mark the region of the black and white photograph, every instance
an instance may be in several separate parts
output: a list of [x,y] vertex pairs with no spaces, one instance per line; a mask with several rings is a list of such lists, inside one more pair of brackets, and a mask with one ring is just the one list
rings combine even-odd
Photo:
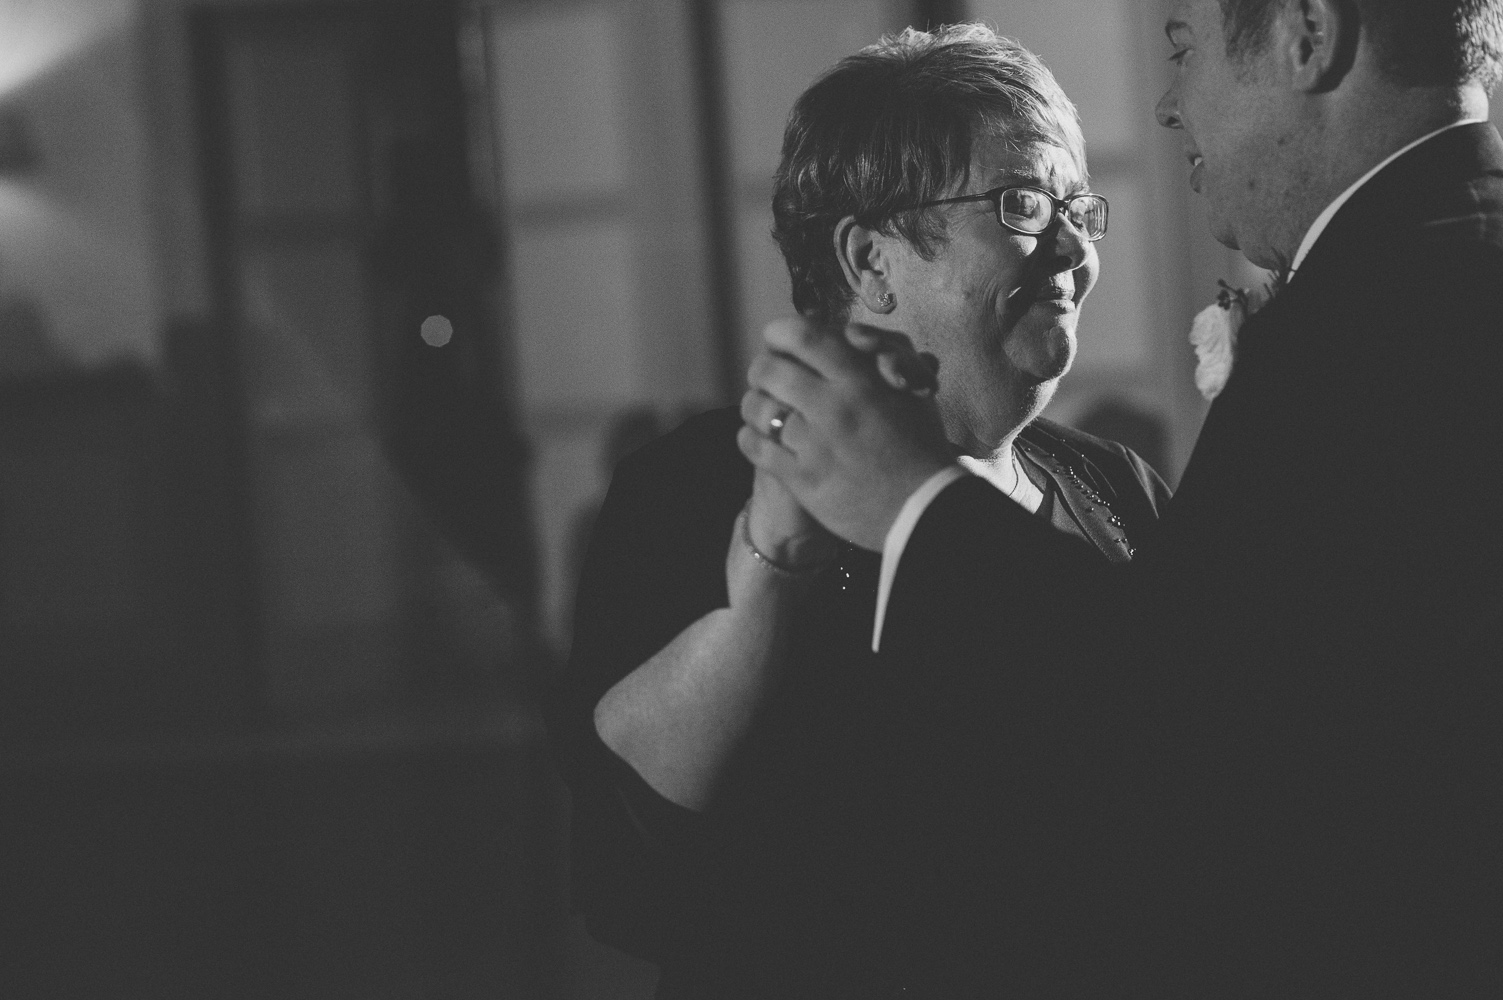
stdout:
[[1503,0],[0,0],[0,999],[9,1000],[1442,1000],[1503,995]]

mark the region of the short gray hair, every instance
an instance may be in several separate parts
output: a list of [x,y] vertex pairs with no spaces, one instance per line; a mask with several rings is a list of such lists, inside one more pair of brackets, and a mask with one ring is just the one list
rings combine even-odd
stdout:
[[794,306],[802,315],[837,322],[847,316],[852,295],[836,257],[833,239],[838,221],[848,216],[889,235],[899,235],[931,259],[945,238],[943,219],[933,212],[904,210],[909,206],[937,198],[968,177],[974,140],[994,134],[1020,150],[1039,143],[1064,147],[1085,175],[1085,148],[1077,111],[1044,64],[1026,48],[980,24],[958,24],[927,32],[909,28],[843,59],[799,96],[787,125],[773,196],[774,234],[792,277]]

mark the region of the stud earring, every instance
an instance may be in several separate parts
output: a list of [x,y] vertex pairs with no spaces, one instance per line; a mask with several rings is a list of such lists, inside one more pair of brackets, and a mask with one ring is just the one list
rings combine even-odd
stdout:
[[887,310],[892,309],[895,305],[896,299],[894,294],[890,292],[884,292],[879,296],[878,303],[880,309]]

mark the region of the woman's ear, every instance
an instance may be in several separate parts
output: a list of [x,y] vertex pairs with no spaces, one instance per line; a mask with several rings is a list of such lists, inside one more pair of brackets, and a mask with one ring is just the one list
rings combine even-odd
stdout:
[[873,314],[887,314],[894,308],[895,297],[889,285],[887,250],[888,239],[880,233],[857,222],[854,216],[847,216],[838,223],[834,232],[834,248],[846,280],[856,300]]

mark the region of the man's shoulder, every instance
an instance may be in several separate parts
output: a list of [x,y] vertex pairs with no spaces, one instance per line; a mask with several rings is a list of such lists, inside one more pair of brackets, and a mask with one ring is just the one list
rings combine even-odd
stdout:
[[[1503,139],[1491,124],[1464,125],[1437,135],[1388,165],[1354,195],[1269,310],[1268,328],[1283,328],[1285,336],[1274,335],[1270,351],[1283,344],[1313,370],[1347,376],[1367,373],[1412,375],[1434,365],[1478,368],[1497,357],[1493,331],[1503,310]],[[1245,338],[1250,348],[1258,337]]]
[[[1338,357],[1391,354],[1421,366],[1435,360],[1435,352],[1460,350],[1464,356],[1479,348],[1493,349],[1492,335],[1503,312],[1503,178],[1498,179],[1486,196],[1456,196],[1426,224],[1410,231],[1407,239],[1380,246],[1353,247],[1342,258],[1327,258],[1318,270],[1296,276],[1269,314],[1275,325],[1303,331],[1294,337],[1306,359],[1317,364],[1321,344],[1338,351]],[[1428,349],[1416,351],[1417,335]]]
[[[1491,124],[1479,123],[1460,126],[1438,134],[1389,164],[1355,192],[1318,241],[1298,273],[1316,278],[1316,284],[1344,285],[1385,275],[1394,269],[1409,270],[1431,264],[1503,251],[1503,140]],[[1400,290],[1413,283],[1399,283]]]

